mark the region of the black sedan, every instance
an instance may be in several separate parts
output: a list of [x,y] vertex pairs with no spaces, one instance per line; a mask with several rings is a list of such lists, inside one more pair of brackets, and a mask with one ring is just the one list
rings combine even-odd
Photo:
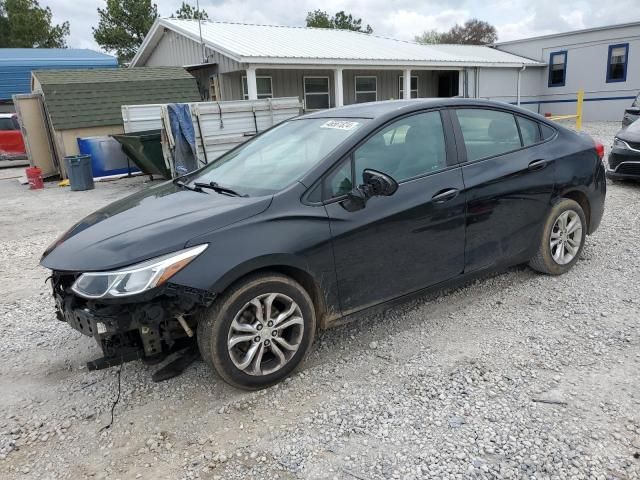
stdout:
[[545,274],[560,275],[577,263],[587,235],[597,230],[603,214],[606,184],[601,145],[523,109],[500,103],[460,99],[438,99],[368,103],[313,113],[282,123],[245,143],[194,173],[140,192],[87,216],[47,249],[40,262],[50,270],[59,319],[97,340],[105,356],[90,365],[99,368],[135,358],[156,359],[196,339],[202,358],[230,384],[251,389],[269,386],[291,373],[309,350],[317,330],[363,315],[390,302],[454,284],[488,270],[524,263]]
[[607,171],[607,176],[613,180],[636,180],[640,179],[640,120],[637,120],[625,129],[621,130],[615,135],[611,151],[608,158],[609,169]]

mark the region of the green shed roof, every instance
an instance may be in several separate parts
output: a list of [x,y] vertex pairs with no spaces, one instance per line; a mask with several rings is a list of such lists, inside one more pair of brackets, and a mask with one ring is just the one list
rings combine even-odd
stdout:
[[123,123],[121,109],[122,105],[196,102],[201,100],[195,78],[181,67],[140,67],[132,68],[33,71],[33,74],[40,84],[44,95],[45,102],[53,127],[57,130],[90,127],[119,125]]

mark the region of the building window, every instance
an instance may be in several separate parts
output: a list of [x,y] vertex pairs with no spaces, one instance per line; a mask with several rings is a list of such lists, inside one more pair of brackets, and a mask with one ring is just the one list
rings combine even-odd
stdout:
[[372,102],[377,100],[377,77],[373,76],[355,76],[355,102],[358,103]]
[[626,44],[610,45],[608,49],[608,61],[606,82],[626,82],[628,54],[629,44],[625,43]]
[[[418,76],[411,76],[411,83],[410,98],[418,98]],[[404,77],[400,75],[399,80],[399,99],[404,99]]]
[[[257,94],[257,99],[273,98],[272,87],[272,78],[269,76],[256,76]],[[247,100],[249,98],[248,93],[247,76],[242,76],[243,99]]]
[[563,51],[561,52],[554,52],[550,54],[549,65],[549,77],[548,86],[551,87],[564,86],[566,78],[567,52]]
[[304,77],[304,97],[306,110],[315,110],[326,109],[330,107],[329,82],[329,77]]

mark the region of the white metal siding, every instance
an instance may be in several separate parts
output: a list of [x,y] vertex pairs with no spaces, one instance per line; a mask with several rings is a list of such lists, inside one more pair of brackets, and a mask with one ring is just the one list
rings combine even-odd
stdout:
[[[567,51],[567,64],[565,86],[548,87],[548,67],[540,69],[536,72],[528,69],[523,75],[522,100],[525,106],[540,113],[567,114],[575,113],[577,92],[580,88],[585,89],[584,120],[620,121],[625,108],[629,106],[640,89],[640,24],[620,27],[583,32],[570,33],[566,35],[538,38],[527,41],[502,44],[496,45],[499,49],[543,61],[548,64],[551,52]],[[609,45],[629,43],[626,81],[606,83],[606,79]],[[481,94],[488,93],[481,89]]]

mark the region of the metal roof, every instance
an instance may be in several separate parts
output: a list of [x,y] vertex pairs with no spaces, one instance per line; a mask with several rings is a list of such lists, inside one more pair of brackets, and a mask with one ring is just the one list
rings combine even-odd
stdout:
[[630,27],[636,27],[640,26],[640,22],[629,22],[627,23],[616,24],[590,28],[557,33],[538,36],[499,42],[495,42],[493,45],[498,46],[532,41],[537,40],[564,37],[600,31],[613,30]]
[[90,127],[119,125],[123,123],[121,109],[122,105],[146,104],[182,102],[197,102],[201,99],[195,78],[181,67],[140,67],[136,68],[34,71],[33,74],[40,84],[44,96],[44,100],[54,128],[59,130]]
[[[539,65],[539,62],[484,46],[462,45],[425,45],[359,32],[344,30],[202,21],[202,40],[208,47],[242,63],[259,64],[307,64],[389,66],[433,66],[496,66],[500,67],[530,65]],[[169,29],[200,43],[199,21],[195,20],[185,20],[169,18],[157,19],[133,60],[132,65],[142,63],[155,47],[164,33],[164,29]]]
[[27,93],[31,91],[31,72],[36,69],[65,68],[73,69],[94,67],[103,68],[114,68],[118,66],[117,59],[113,56],[87,49],[51,49],[19,48],[1,48],[0,53],[0,100],[10,100],[14,94]]
[[117,59],[111,55],[87,49],[47,48],[0,48],[0,65],[26,65],[34,67],[46,65],[56,65],[60,67],[68,65],[101,66],[113,66],[117,65]]

